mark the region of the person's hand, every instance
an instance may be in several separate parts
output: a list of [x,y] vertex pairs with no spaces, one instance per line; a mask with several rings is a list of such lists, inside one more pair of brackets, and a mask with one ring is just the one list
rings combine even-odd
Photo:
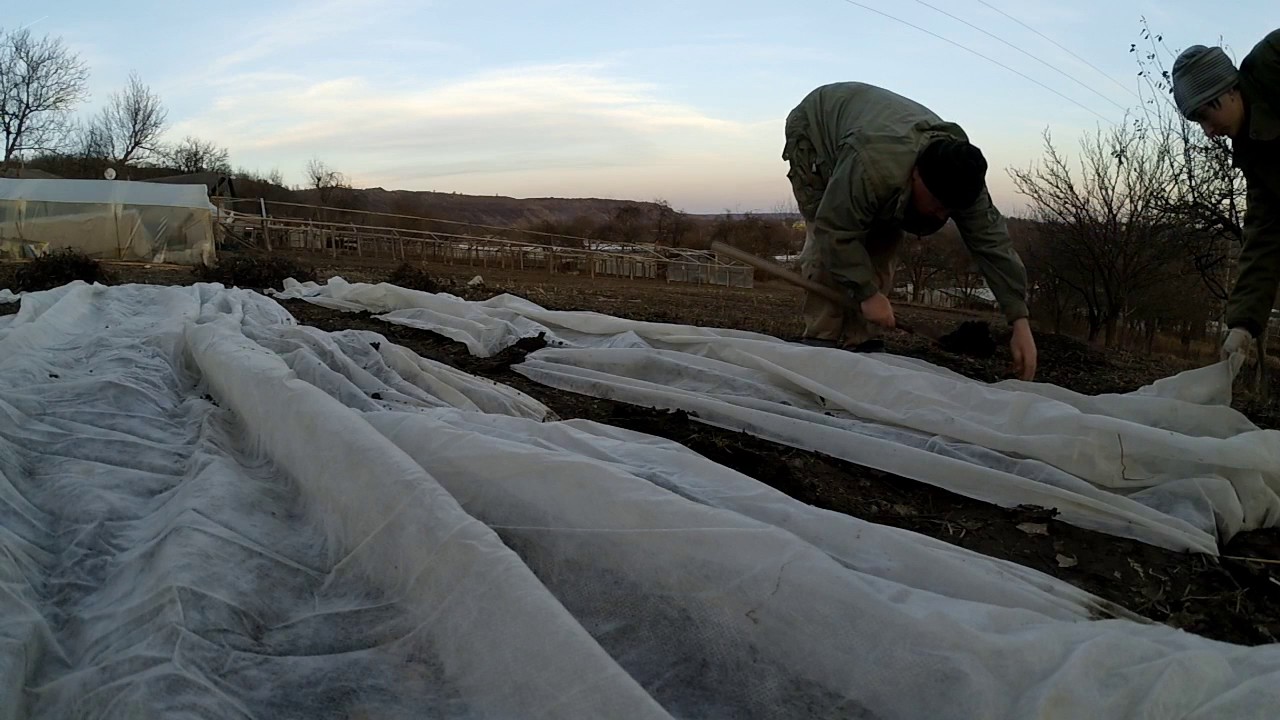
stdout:
[[895,318],[892,306],[887,297],[882,293],[878,293],[863,301],[860,306],[864,317],[867,321],[889,328],[895,327]]
[[1253,337],[1246,329],[1237,327],[1230,330],[1226,337],[1221,350],[1221,357],[1224,361],[1237,353],[1245,352],[1253,341]]
[[1030,381],[1034,378],[1037,367],[1037,349],[1028,319],[1020,318],[1013,323],[1013,329],[1010,345],[1013,362],[1013,371],[1020,380]]

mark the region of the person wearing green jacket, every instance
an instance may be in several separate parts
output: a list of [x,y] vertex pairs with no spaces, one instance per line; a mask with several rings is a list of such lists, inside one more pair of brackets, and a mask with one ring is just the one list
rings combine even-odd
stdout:
[[1026,270],[1009,238],[1006,221],[993,204],[985,184],[986,160],[958,125],[944,121],[923,105],[883,88],[855,81],[824,85],[812,90],[792,111],[786,120],[783,159],[789,163],[788,177],[808,231],[800,258],[802,275],[848,294],[849,304],[836,304],[815,293],[806,293],[804,342],[860,350],[881,348],[877,327],[894,328],[896,316],[889,300],[899,247],[905,231],[922,236],[937,232],[951,219],[1012,327],[1011,348],[1016,376],[1031,381],[1036,371],[1036,347],[1029,323]]
[[1199,124],[1207,136],[1231,138],[1233,165],[1241,170],[1246,181],[1246,206],[1243,227],[1243,245],[1239,258],[1239,273],[1229,295],[1225,317],[1228,330],[1221,352],[1224,358],[1243,351],[1266,330],[1280,282],[1280,28],[1267,34],[1236,67],[1221,47],[1191,46],[1178,55],[1171,70],[1175,103],[1184,117]]

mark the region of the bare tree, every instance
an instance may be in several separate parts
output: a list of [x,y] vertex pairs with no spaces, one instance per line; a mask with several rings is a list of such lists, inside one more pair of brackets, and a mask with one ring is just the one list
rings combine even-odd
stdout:
[[110,140],[99,123],[95,122],[78,124],[70,136],[65,154],[80,160],[106,160],[111,158],[111,149]]
[[75,106],[86,98],[88,69],[79,56],[66,47],[60,38],[33,38],[28,29],[6,32],[0,38],[0,130],[3,134],[4,145],[2,166],[7,167],[17,155],[32,151],[50,151],[65,138],[71,128],[70,115]]
[[588,244],[587,236],[593,233],[595,226],[594,221],[588,216],[580,215],[570,220],[560,220],[552,218],[543,218],[529,223],[527,227],[528,232],[517,238],[524,241],[539,244],[570,248],[585,248]]
[[327,204],[342,190],[350,189],[350,183],[344,174],[330,167],[323,161],[317,158],[312,158],[307,164],[305,170],[308,187],[317,190],[322,204]]
[[202,140],[193,136],[186,136],[182,141],[162,151],[164,158],[173,168],[185,173],[212,172],[231,173],[228,150],[208,141]]
[[232,174],[234,178],[248,180],[277,186],[284,187],[285,183],[283,175],[278,168],[273,168],[265,175],[255,169],[251,170],[243,167],[237,167]]
[[1221,304],[1210,297],[1188,257],[1174,260],[1172,272],[1166,273],[1161,283],[1144,288],[1132,297],[1126,320],[1129,331],[1136,332],[1143,348],[1148,353],[1153,351],[1157,334],[1173,335],[1179,338],[1185,355],[1190,356],[1192,341],[1204,336],[1209,322],[1220,312]]
[[791,253],[793,246],[793,234],[791,226],[786,222],[749,212],[736,217],[731,212],[727,211],[713,222],[710,229],[708,241],[720,241],[763,257],[776,256]]
[[1164,202],[1174,182],[1167,145],[1151,142],[1129,123],[1109,131],[1099,131],[1081,140],[1080,177],[1075,177],[1066,159],[1058,152],[1047,132],[1045,136],[1046,157],[1040,167],[1010,171],[1017,189],[1031,200],[1036,212],[1050,230],[1041,238],[1048,261],[1042,265],[1081,299],[1087,313],[1090,342],[1096,342],[1103,331],[1108,347],[1116,342],[1119,321],[1141,291],[1164,281],[1173,270],[1180,250],[1175,240],[1178,223],[1164,212]]
[[606,242],[624,244],[634,244],[643,242],[647,233],[646,220],[640,206],[627,204],[614,207],[610,213],[608,219],[597,227],[594,234]]
[[986,288],[986,282],[972,256],[958,243],[947,243],[945,246],[946,270],[945,276],[949,279],[952,290],[959,299],[963,307],[975,308],[990,304],[980,296],[980,291]]
[[136,73],[131,73],[124,91],[113,93],[99,115],[91,125],[96,135],[106,146],[106,157],[124,165],[159,149],[158,140],[164,129],[167,118],[167,111],[163,106],[159,97],[144,84]]
[[692,228],[692,222],[686,214],[676,210],[664,199],[658,199],[653,202],[657,205],[656,216],[654,220],[654,241],[656,245],[670,247],[678,247]]
[[1152,142],[1167,145],[1174,175],[1177,179],[1166,196],[1159,198],[1163,211],[1178,218],[1189,231],[1177,237],[1192,269],[1216,299],[1226,300],[1230,288],[1229,271],[1233,249],[1243,243],[1243,218],[1246,189],[1242,172],[1233,167],[1231,149],[1225,139],[1206,137],[1197,126],[1183,118],[1173,103],[1171,73],[1165,64],[1177,55],[1164,44],[1162,35],[1152,33],[1144,18],[1142,22],[1141,39],[1148,47],[1142,50],[1136,42],[1130,46],[1130,53],[1134,54],[1144,83],[1140,86],[1143,115],[1135,120],[1135,127]]
[[926,291],[932,289],[936,281],[946,275],[950,268],[950,255],[942,244],[949,242],[959,243],[959,236],[952,223],[948,223],[939,232],[924,237],[913,234],[907,234],[898,252],[898,258],[905,275],[911,286],[910,302],[919,303],[924,299]]
[[[1063,244],[1054,242],[1055,236],[1063,231],[1048,223],[1021,221],[1031,227],[1021,227],[1021,232],[1031,236],[1023,238],[1025,247],[1017,249],[1026,266],[1029,281],[1028,298],[1033,317],[1049,321],[1055,333],[1062,334],[1075,315],[1084,312],[1082,298],[1063,280],[1074,264],[1058,260],[1055,256],[1064,252]],[[1010,225],[1011,233],[1014,226],[1012,219]]]

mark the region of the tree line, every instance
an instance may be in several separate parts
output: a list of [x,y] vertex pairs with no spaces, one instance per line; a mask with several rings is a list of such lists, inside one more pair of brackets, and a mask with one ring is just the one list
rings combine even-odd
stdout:
[[[133,71],[122,88],[110,94],[95,114],[81,115],[77,113],[88,100],[89,66],[58,37],[34,35],[29,29],[0,30],[0,137],[3,141],[0,172],[18,166],[37,168],[68,177],[99,177],[107,167],[149,178],[158,174],[214,172],[285,186],[283,175],[277,168],[265,174],[240,168],[233,171],[229,150],[211,140],[190,135],[171,142],[163,141],[168,126],[168,112],[160,97]],[[346,179],[317,160],[306,167],[308,179],[316,187],[342,184]]]
[[1029,200],[1035,224],[1019,244],[1033,280],[1033,303],[1039,319],[1059,328],[1079,326],[1090,341],[1105,345],[1151,346],[1157,335],[1175,335],[1185,348],[1211,334],[1221,316],[1231,286],[1234,261],[1243,242],[1244,179],[1231,162],[1231,149],[1225,140],[1209,138],[1179,114],[1173,102],[1170,66],[1175,55],[1143,20],[1139,41],[1129,45],[1138,69],[1140,105],[1111,128],[1101,128],[1080,138],[1074,163],[1046,131],[1043,158],[1025,168],[1009,170],[1017,190]]

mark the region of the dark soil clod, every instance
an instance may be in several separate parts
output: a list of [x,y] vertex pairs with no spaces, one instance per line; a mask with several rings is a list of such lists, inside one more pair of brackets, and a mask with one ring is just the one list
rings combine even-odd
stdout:
[[91,283],[109,284],[111,279],[99,261],[89,257],[80,251],[72,249],[62,249],[33,259],[16,270],[12,289],[14,293],[43,291],[55,288],[77,280]]
[[989,358],[995,354],[997,346],[991,332],[990,323],[982,321],[965,321],[957,329],[939,338],[939,343],[942,349],[953,353],[983,358]]
[[406,262],[398,266],[388,277],[387,282],[404,288],[434,293],[442,291],[442,284],[435,279],[424,269]]
[[282,289],[285,280],[291,278],[301,282],[316,280],[316,270],[286,257],[251,254],[227,254],[223,255],[214,266],[198,266],[192,271],[201,282],[221,283],[225,286],[260,290],[271,289]]
[[521,338],[515,343],[514,348],[525,354],[528,354],[545,348],[548,344],[545,338],[545,333],[540,333],[536,336]]

